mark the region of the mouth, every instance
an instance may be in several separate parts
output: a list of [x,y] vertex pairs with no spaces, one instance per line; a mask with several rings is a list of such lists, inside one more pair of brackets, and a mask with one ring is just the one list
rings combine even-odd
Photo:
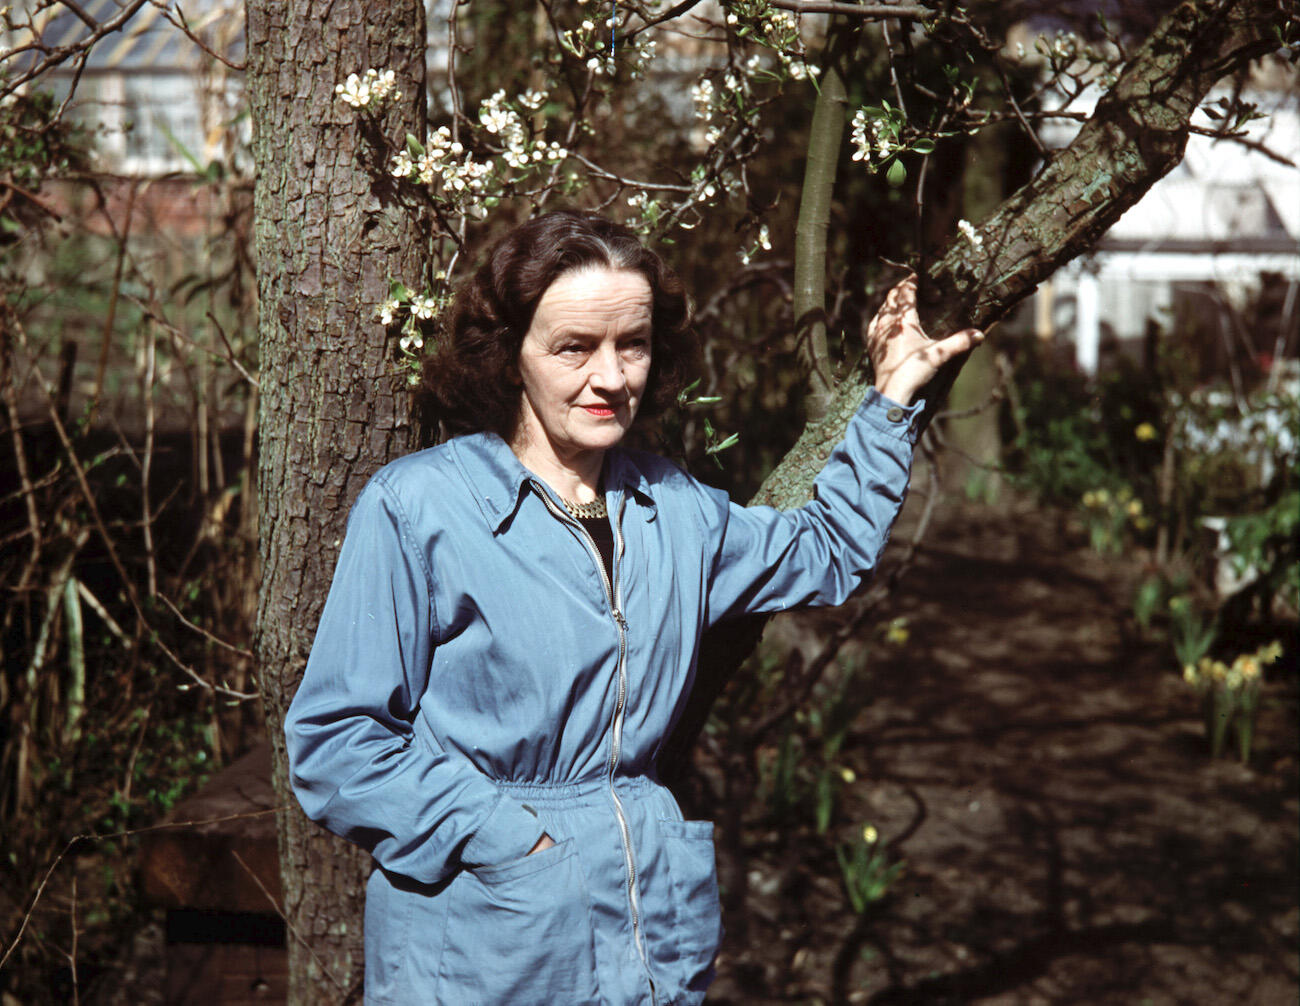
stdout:
[[617,409],[613,406],[602,404],[582,405],[581,407],[584,411],[593,418],[602,419],[614,418],[617,413]]

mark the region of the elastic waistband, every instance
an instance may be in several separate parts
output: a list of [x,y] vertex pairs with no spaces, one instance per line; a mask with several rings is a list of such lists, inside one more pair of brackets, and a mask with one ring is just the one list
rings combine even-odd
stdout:
[[[502,792],[519,799],[538,803],[561,802],[569,803],[590,801],[608,794],[610,787],[609,777],[598,777],[592,779],[558,783],[521,783],[496,780],[495,784]],[[633,776],[615,776],[612,787],[621,795],[636,796],[664,789],[663,784],[647,775]]]

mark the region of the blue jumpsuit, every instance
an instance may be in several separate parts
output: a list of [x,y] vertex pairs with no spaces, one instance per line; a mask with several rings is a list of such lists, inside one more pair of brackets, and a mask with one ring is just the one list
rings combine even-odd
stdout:
[[[904,409],[871,391],[817,479],[814,502],[793,511],[741,507],[657,456],[614,448],[607,454],[604,484],[615,539],[614,576],[607,576],[590,536],[496,434],[473,434],[399,459],[378,472],[356,501],[306,672],[285,721],[292,783],[306,814],[374,855],[365,913],[367,1004],[699,1004],[710,980],[721,931],[711,823],[686,820],[656,774],[657,758],[690,693],[701,632],[727,616],[842,603],[871,576],[906,492],[919,404]],[[529,856],[544,831],[558,844]]]

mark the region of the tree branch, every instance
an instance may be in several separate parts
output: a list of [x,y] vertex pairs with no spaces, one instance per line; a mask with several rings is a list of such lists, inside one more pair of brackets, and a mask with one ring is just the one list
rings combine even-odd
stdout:
[[[987,328],[1061,266],[1093,247],[1111,225],[1182,159],[1194,112],[1215,82],[1275,47],[1274,27],[1285,22],[1283,0],[1204,0],[1182,4],[1159,25],[1070,145],[1059,152],[1034,180],[1008,198],[977,231],[983,242],[978,247],[961,235],[950,242],[923,276],[922,313],[927,330],[939,335],[968,325]],[[788,508],[806,502],[814,477],[839,439],[867,387],[865,375],[857,373],[843,381],[823,423],[811,424],[750,502]],[[943,404],[964,358],[949,364],[923,392],[926,403],[921,422],[927,425]]]
[[840,2],[836,0],[770,0],[770,6],[801,14],[836,14],[866,20],[892,19],[918,21],[941,17],[941,12],[920,5],[859,4]]

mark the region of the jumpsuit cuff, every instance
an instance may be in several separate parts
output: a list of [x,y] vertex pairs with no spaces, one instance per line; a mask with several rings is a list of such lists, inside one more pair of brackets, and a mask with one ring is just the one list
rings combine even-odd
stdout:
[[857,414],[871,426],[882,433],[905,441],[914,446],[919,436],[918,422],[925,405],[925,399],[918,399],[909,406],[905,406],[882,394],[873,387],[867,390]]
[[464,865],[471,867],[496,865],[521,858],[528,854],[546,832],[536,812],[502,793],[493,808],[464,846],[461,858]]

